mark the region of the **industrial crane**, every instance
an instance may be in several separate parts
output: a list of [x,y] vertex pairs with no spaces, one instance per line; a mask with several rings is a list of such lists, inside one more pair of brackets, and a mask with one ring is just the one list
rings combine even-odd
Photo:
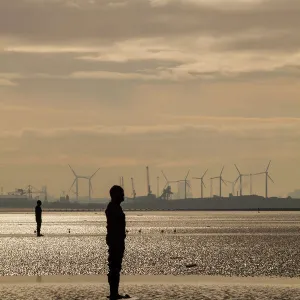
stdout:
[[131,178],[132,188],[132,196],[134,200],[136,197],[136,193],[134,185],[134,180],[135,179]]
[[44,195],[44,200],[47,201],[47,188],[45,187],[42,188],[42,190],[39,190],[31,185],[29,185],[24,188],[25,189],[15,189],[15,191],[13,192],[7,193],[10,195],[18,195],[22,196],[23,195],[27,195],[28,197],[28,199],[33,199],[33,195],[36,194],[37,196],[35,197],[36,199],[39,198],[39,195],[42,194]]
[[149,172],[149,168],[147,165],[146,169],[147,177],[147,186],[148,196],[152,194],[151,188],[150,185],[150,179]]
[[29,198],[30,199],[32,199],[33,194],[37,194],[36,199],[40,197],[39,196],[40,194],[44,194],[44,199],[46,202],[48,197],[47,192],[47,188],[45,187],[42,188],[42,190],[39,190],[31,185],[28,185],[27,190],[28,191],[26,191]]

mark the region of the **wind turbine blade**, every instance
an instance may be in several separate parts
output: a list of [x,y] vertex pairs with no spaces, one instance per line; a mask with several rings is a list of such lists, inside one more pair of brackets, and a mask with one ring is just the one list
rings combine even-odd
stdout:
[[223,182],[225,181],[227,183],[234,183],[228,180],[223,180],[222,178]]
[[69,190],[69,192],[70,192],[75,183],[77,178],[75,178]]
[[204,178],[208,171],[208,168],[203,175],[202,178]]
[[191,170],[189,170],[185,178],[185,181],[189,175],[190,171]]
[[254,175],[261,175],[267,173],[265,172],[262,172],[253,174]]
[[237,169],[237,170],[240,176],[241,174],[236,164],[234,164],[236,169]]
[[92,179],[100,169],[99,167],[96,172],[94,172],[92,176],[89,178]]
[[166,181],[168,182],[168,180],[166,176],[163,171],[162,169],[161,171]]
[[187,180],[186,182],[189,188],[191,188],[191,186],[189,182]]
[[90,188],[93,195],[94,190],[93,189],[92,183],[90,181]]
[[221,171],[220,176],[222,176],[224,169],[224,165]]
[[76,178],[77,176],[77,175],[70,165],[68,165],[70,169],[73,173]]
[[273,179],[268,175],[268,178],[274,183]]
[[268,172],[271,162],[271,160],[270,160],[266,170],[266,172]]
[[221,178],[222,182],[227,186],[226,182]]
[[192,177],[192,179],[201,179],[203,178],[196,177]]
[[203,185],[206,189],[206,186],[204,182],[203,181]]

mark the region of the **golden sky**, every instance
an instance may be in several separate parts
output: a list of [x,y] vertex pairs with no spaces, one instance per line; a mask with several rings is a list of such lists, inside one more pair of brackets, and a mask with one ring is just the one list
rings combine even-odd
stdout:
[[[58,194],[63,190],[67,191],[73,180],[72,174],[66,165],[71,164],[79,174],[88,175],[101,168],[94,180],[94,196],[107,196],[110,184],[118,183],[119,176],[124,176],[127,192],[130,196],[130,176],[135,177],[137,194],[146,194],[145,165],[150,166],[153,191],[156,191],[156,176],[161,176],[161,187],[164,183],[160,172],[162,168],[171,180],[183,179],[190,168],[192,176],[200,176],[208,168],[208,178],[217,176],[225,164],[224,179],[232,180],[238,176],[233,164],[237,164],[243,173],[261,172],[272,159],[270,173],[276,184],[270,186],[270,195],[284,195],[300,186],[300,116],[300,37],[300,2],[296,0],[15,0],[0,0],[0,183],[6,191],[29,184],[39,187],[47,183],[50,194]],[[254,179],[254,192],[264,194],[263,176]],[[199,182],[192,181],[194,197],[200,194]],[[87,194],[87,186],[82,182],[81,195]],[[245,181],[245,194],[250,183]],[[231,190],[224,187],[224,194]]]

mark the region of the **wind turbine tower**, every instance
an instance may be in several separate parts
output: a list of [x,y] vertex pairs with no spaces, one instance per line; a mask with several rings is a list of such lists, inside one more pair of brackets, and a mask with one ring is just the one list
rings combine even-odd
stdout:
[[239,175],[237,179],[238,180],[240,180],[240,196],[243,196],[243,191],[242,180],[244,176],[249,176],[251,177],[250,180],[252,177],[252,175],[250,176],[250,174],[241,174],[241,173],[238,168],[236,164],[235,163],[235,167],[237,170]]
[[270,160],[268,165],[266,169],[266,171],[254,174],[255,175],[260,175],[265,174],[265,198],[268,199],[268,180],[270,180],[274,183],[273,179],[271,178],[269,174],[269,170],[271,162],[271,160]]
[[123,176],[120,176],[120,185],[124,190],[124,180]]
[[69,167],[73,173],[75,177],[75,178],[69,190],[70,192],[72,188],[75,183],[75,191],[76,201],[78,202],[79,195],[79,191],[78,180],[80,178],[75,172],[69,164]]
[[184,180],[179,180],[176,182],[184,182],[185,184],[185,189],[184,187],[185,195],[185,199],[187,199],[187,187],[188,185],[191,189],[191,187],[187,179],[189,175],[190,171],[191,170],[189,170]]
[[204,185],[204,180],[203,180],[208,170],[208,168],[203,175],[201,176],[203,177],[193,177],[193,179],[197,179],[201,180],[201,197],[203,200],[203,187],[206,188],[205,183]]
[[226,186],[227,185],[225,181],[224,181],[222,176],[224,169],[224,165],[221,171],[220,176],[215,177],[211,178],[211,189],[212,187],[212,180],[215,179],[219,179],[219,195],[221,199],[222,196],[222,184],[223,182]]
[[252,173],[248,176],[250,176],[250,195],[253,195],[253,174]]
[[86,177],[87,180],[88,178],[89,184],[89,201],[91,200],[91,196],[93,191],[92,183],[92,179],[97,173],[100,169],[99,167],[90,177]]

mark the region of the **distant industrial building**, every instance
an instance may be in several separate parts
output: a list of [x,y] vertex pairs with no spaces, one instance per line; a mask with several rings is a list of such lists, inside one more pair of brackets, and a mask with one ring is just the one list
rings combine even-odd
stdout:
[[292,198],[296,198],[299,199],[300,197],[300,189],[298,189],[293,192],[288,194],[288,196]]

